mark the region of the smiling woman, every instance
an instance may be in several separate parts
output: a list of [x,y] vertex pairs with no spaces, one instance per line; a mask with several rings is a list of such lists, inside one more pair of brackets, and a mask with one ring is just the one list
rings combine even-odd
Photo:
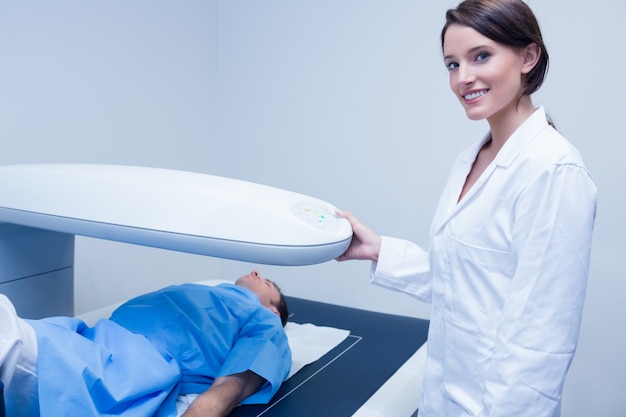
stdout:
[[535,107],[530,96],[542,85],[549,62],[536,19],[526,3],[520,0],[467,0],[448,12],[441,37],[444,60],[450,76],[450,86],[471,120],[487,120],[491,131],[485,137],[461,153],[454,165],[431,226],[431,239],[428,252],[408,241],[379,236],[348,212],[341,212],[353,225],[354,238],[341,260],[366,259],[373,261],[372,283],[405,292],[432,304],[428,354],[419,415],[425,417],[444,415],[450,417],[520,415],[559,417],[563,384],[577,345],[587,280],[596,207],[596,189],[578,151],[551,126],[542,107]]
[[467,178],[458,200],[460,201],[486,168],[494,159],[508,138],[535,110],[529,95],[523,94],[523,78],[535,68],[541,54],[537,45],[532,43],[524,47],[515,48],[495,42],[469,26],[456,23],[445,26],[443,45],[446,65],[450,74],[450,86],[464,108],[469,119],[474,120],[488,119],[491,129],[491,137],[483,146]]

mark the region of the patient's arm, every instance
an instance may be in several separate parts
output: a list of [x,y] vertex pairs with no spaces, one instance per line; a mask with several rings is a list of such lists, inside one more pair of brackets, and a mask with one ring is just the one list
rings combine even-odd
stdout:
[[245,372],[217,378],[211,387],[194,400],[182,417],[210,417],[227,416],[233,408],[246,398],[254,393],[261,388],[266,380],[250,370]]

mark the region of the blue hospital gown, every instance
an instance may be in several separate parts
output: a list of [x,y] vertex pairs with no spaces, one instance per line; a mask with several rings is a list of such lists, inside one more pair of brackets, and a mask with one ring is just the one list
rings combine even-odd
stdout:
[[251,370],[266,379],[266,385],[243,403],[267,403],[287,376],[291,365],[291,355],[286,337],[279,318],[268,309],[262,306],[254,293],[240,286],[225,284],[215,287],[193,284],[183,284],[140,296],[119,307],[108,320],[101,320],[92,328],[77,318],[59,318],[30,321],[36,331],[39,350],[38,361],[40,410],[42,417],[75,415],[86,416],[176,416],[175,401],[179,394],[201,393],[208,389],[217,377]]

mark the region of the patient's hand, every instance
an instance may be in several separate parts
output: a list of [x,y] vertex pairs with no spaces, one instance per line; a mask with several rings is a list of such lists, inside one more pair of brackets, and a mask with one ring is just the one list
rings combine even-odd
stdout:
[[217,378],[211,387],[194,400],[182,417],[222,417],[226,416],[243,400],[256,392],[265,383],[265,379],[250,370],[242,373]]

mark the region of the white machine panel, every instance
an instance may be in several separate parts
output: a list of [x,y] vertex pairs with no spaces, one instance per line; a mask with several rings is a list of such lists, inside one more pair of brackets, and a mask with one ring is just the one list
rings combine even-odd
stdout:
[[353,237],[350,223],[334,215],[335,207],[324,201],[300,194],[249,182],[198,173],[143,167],[84,164],[34,164],[0,166],[0,221],[36,228],[225,258],[275,265],[304,265],[324,262],[335,258],[344,252]]

